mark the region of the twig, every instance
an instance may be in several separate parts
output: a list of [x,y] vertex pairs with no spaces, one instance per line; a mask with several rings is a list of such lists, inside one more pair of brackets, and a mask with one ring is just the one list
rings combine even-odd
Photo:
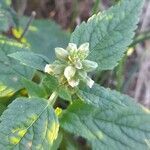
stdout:
[[21,40],[24,36],[28,30],[28,29],[30,25],[34,19],[36,15],[36,13],[37,12],[33,11],[30,18],[29,17],[29,21],[28,21],[24,30],[22,34],[18,40],[21,41]]

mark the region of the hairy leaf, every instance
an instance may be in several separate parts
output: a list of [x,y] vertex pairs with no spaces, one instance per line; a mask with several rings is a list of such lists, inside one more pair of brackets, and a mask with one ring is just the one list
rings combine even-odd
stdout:
[[1,117],[0,130],[0,149],[10,149],[21,150],[34,149],[38,150],[45,149],[43,150],[50,149],[51,149],[53,142],[56,138],[58,133],[59,126],[57,117],[56,116],[52,107],[48,105],[47,101],[43,99],[35,98],[29,98],[31,99],[23,98],[18,98],[10,104],[8,108],[3,114]]
[[0,116],[6,108],[6,106],[0,103]]
[[[87,139],[92,146],[92,150],[100,150],[98,149],[106,150],[104,149],[111,150],[120,150],[118,149],[125,150],[131,150],[135,149],[139,150],[143,149],[144,150],[148,150],[150,145],[149,146],[150,138],[150,111],[145,109],[136,109],[128,107],[119,107],[114,108],[108,107],[107,109],[102,107],[96,107],[92,105],[87,104],[81,101],[75,101],[68,109],[63,115],[61,119],[61,127],[67,131],[83,137]],[[111,103],[111,99],[110,97],[110,101]],[[110,96],[111,98],[111,93]]]
[[47,63],[48,65],[49,61],[48,60],[45,56],[31,52],[17,52],[15,53],[9,55],[9,56],[20,61],[21,63],[25,65],[39,70],[44,71],[44,69]]
[[63,136],[62,133],[59,132],[56,140],[55,140],[51,149],[54,150],[58,150],[60,145],[62,141]]
[[113,7],[108,10],[93,16],[89,19],[87,23],[83,22],[81,25],[76,28],[71,37],[70,43],[71,42],[76,43],[79,47],[82,43],[89,42],[90,46],[90,52],[89,59],[96,61],[98,64],[98,70],[108,70],[112,69],[116,66],[118,61],[120,60],[128,46],[131,44],[133,36],[134,36],[134,30],[136,29],[136,25],[138,21],[138,17],[140,12],[143,1],[144,0],[122,0],[117,5]]
[[102,87],[97,84],[93,84],[95,85],[91,88],[88,87],[84,85],[81,85],[77,94],[81,100],[85,101],[85,102],[93,105],[97,107],[102,107],[107,109],[108,108],[115,108],[113,109],[120,107],[135,107],[135,110],[138,107],[142,107],[134,102],[136,101],[134,100],[130,97],[126,95],[120,94],[119,92],[108,89]]
[[[19,43],[4,37],[0,36],[0,97],[3,96],[1,97],[5,96],[3,91],[5,91],[6,93],[8,92],[14,92],[22,88],[22,86],[20,82],[20,80],[22,76],[26,78],[31,79],[33,75],[34,71],[35,70],[25,67],[27,66],[21,65],[15,60],[9,57],[8,56],[8,55],[17,51],[28,51],[28,49],[23,46],[23,45]],[[8,91],[6,92],[6,89]]]
[[42,82],[43,85],[46,89],[47,93],[51,93],[57,90],[59,85],[59,83],[56,77],[55,77],[51,75],[47,74],[44,78]]
[[13,23],[10,13],[8,12],[9,11],[3,8],[2,7],[0,2],[0,32],[4,31],[8,31],[9,28]]
[[71,95],[69,89],[66,87],[60,86],[59,85],[58,92],[59,97],[65,100],[71,101],[72,97],[71,99]]
[[23,85],[23,87],[27,89],[28,93],[29,96],[32,97],[37,97],[46,98],[47,96],[47,92],[46,94],[45,88],[38,84],[30,80],[23,78],[21,81]]

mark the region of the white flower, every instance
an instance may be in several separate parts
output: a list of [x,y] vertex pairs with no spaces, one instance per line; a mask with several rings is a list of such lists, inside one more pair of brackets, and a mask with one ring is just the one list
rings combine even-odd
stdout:
[[64,76],[65,76],[67,80],[69,80],[74,77],[75,73],[76,73],[76,69],[75,68],[71,66],[67,66],[64,71]]
[[89,72],[95,70],[98,66],[99,65],[95,62],[88,60],[84,60],[83,63],[82,63],[85,70],[85,71]]
[[81,45],[78,49],[81,55],[84,55],[85,59],[89,54],[89,43],[85,43]]
[[76,79],[72,79],[68,81],[68,82],[71,87],[75,87],[79,85],[79,79],[75,80]]
[[64,50],[66,49],[61,48],[57,47],[59,48],[55,48],[55,54],[58,59],[62,60],[67,59],[68,55],[68,51]]
[[78,59],[75,63],[75,67],[78,69],[82,69],[82,62],[79,60]]
[[78,51],[77,46],[77,45],[73,43],[69,43],[67,49],[68,52],[72,54]]
[[53,68],[51,64],[46,64],[45,69],[44,67],[44,72],[49,73],[49,74],[53,73]]
[[89,43],[84,43],[77,48],[77,45],[73,43],[69,43],[67,48],[66,49],[60,48],[55,48],[55,52],[57,60],[52,64],[47,64],[45,67],[45,72],[53,75],[58,78],[58,79],[62,84],[66,83],[73,88],[78,86],[81,80],[87,84],[90,88],[93,86],[94,82],[88,75],[87,77],[87,73],[96,69],[98,65],[97,63],[89,60],[85,60],[86,58],[89,54]]

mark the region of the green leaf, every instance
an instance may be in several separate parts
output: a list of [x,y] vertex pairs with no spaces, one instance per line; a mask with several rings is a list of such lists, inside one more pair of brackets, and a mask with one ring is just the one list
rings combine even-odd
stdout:
[[81,149],[81,145],[79,144],[83,144],[79,142],[81,141],[77,141],[77,139],[74,135],[64,131],[63,129],[63,137],[60,147],[60,149],[65,150],[80,150]]
[[[28,42],[30,45],[33,52],[38,53],[44,55],[49,58],[51,62],[55,60],[54,58],[55,58],[54,48],[57,47],[66,47],[69,41],[69,34],[65,32],[54,22],[50,20],[38,19],[40,20],[36,19],[38,20],[34,20],[30,26],[28,31],[25,37],[26,37]],[[23,18],[21,23],[23,28],[25,28],[27,21],[28,18]]]
[[48,94],[53,93],[51,92],[57,91],[58,94],[60,98],[63,98],[61,99],[65,100],[71,101],[71,94],[68,88],[63,86],[60,86],[60,85],[57,78],[51,75],[47,74],[43,80],[42,83],[46,90]]
[[43,85],[46,89],[47,93],[51,93],[57,90],[57,89],[59,85],[59,83],[56,77],[53,76],[48,74],[48,75],[45,76],[42,82]]
[[25,65],[39,70],[44,71],[44,69],[47,63],[48,65],[49,63],[49,62],[47,58],[45,56],[31,52],[18,52],[14,53],[9,55],[9,56],[20,61],[21,63]]
[[0,84],[0,98],[5,97],[7,95],[8,96],[12,96],[14,92],[14,91],[1,83]]
[[89,19],[87,23],[83,22],[81,25],[76,28],[71,37],[70,43],[71,42],[76,43],[79,47],[82,43],[89,42],[90,46],[90,50],[91,52],[89,56],[89,59],[97,62],[99,66],[97,70],[108,70],[112,69],[116,66],[118,61],[120,60],[128,46],[131,44],[133,36],[134,36],[134,30],[135,30],[137,26],[136,25],[138,21],[139,14],[141,11],[143,0],[121,0],[117,5],[113,7],[108,10],[93,16]]
[[0,149],[10,149],[21,150],[34,149],[38,150],[45,149],[51,149],[53,142],[57,137],[59,126],[58,120],[55,114],[53,109],[48,103],[46,100],[37,98],[29,98],[31,99],[23,98],[18,98],[10,104],[8,108],[3,114],[1,117],[0,130]]
[[55,140],[51,149],[54,150],[58,150],[60,145],[60,144],[62,141],[63,136],[61,132],[59,132],[59,133],[56,140]]
[[3,112],[6,108],[6,106],[0,103],[0,116],[1,116]]
[[58,89],[58,93],[59,97],[65,100],[71,101],[72,100],[70,91],[69,90],[69,89],[63,86],[60,86]]
[[93,84],[95,85],[91,88],[90,88],[85,85],[81,85],[78,92],[77,93],[78,97],[83,101],[84,101],[89,104],[91,104],[97,107],[102,107],[106,109],[111,108],[115,108],[113,109],[120,107],[131,107],[131,108],[136,106],[136,108],[141,106],[135,103],[135,100],[134,100],[130,97],[126,95],[122,94],[119,93],[119,92],[108,89],[102,87],[97,84]]
[[0,32],[4,31],[8,31],[9,28],[12,24],[11,16],[9,12],[1,7],[1,4],[0,6]]
[[30,79],[33,77],[34,71],[34,70],[27,67],[23,65],[21,65],[15,60],[7,56],[10,54],[19,51],[27,51],[30,49],[25,48],[24,45],[23,45],[19,43],[4,37],[0,36],[0,91],[3,93],[0,93],[0,97],[3,96],[1,97],[5,96],[4,93],[10,92],[11,94],[17,91],[22,88],[22,86],[20,80],[23,76],[24,77],[28,79]]
[[30,80],[23,78],[21,82],[22,82],[24,88],[26,88],[28,92],[28,95],[31,97],[37,97],[46,98],[47,96],[47,94],[44,88],[45,87],[43,87],[40,85]]
[[[97,106],[87,104],[81,101],[75,101],[67,110],[62,116],[60,123],[61,123],[61,127],[67,131],[83,137],[87,139],[91,145],[93,150],[100,150],[98,149],[106,150],[104,149],[111,150],[134,150],[132,149],[141,150],[148,150],[150,147],[150,111],[142,108],[141,109],[137,109],[128,107],[120,107],[113,109],[115,108],[108,107],[107,109],[104,107],[95,107]],[[110,96],[111,98],[111,93]]]

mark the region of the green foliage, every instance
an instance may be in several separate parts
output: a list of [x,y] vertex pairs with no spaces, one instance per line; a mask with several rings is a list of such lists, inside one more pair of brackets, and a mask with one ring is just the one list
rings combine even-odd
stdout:
[[11,0],[1,0],[0,3],[1,6],[3,7],[7,7],[11,5]]
[[56,91],[59,85],[59,83],[55,77],[50,75],[46,75],[43,80],[42,83],[45,88],[46,89],[48,93],[52,93],[52,92]]
[[123,54],[131,42],[134,35],[134,32],[133,32],[136,28],[136,26],[143,1],[141,0],[122,0],[119,4],[106,11],[93,16],[89,19],[87,23],[83,22],[80,26],[77,27],[71,36],[71,40],[70,41],[77,44],[77,45],[81,45],[82,43],[89,42],[90,44],[90,48],[91,54],[89,55],[89,59],[92,60],[96,61],[99,65],[98,70],[109,70],[114,68],[117,64],[117,63],[123,55]]
[[66,87],[60,86],[58,89],[58,93],[59,97],[65,100],[71,101],[72,97],[71,99],[71,94],[68,88]]
[[[6,89],[7,87],[7,92],[10,91],[11,91],[15,92],[21,88],[22,88],[22,86],[20,81],[21,77],[24,77],[30,79],[32,78],[34,71],[31,69],[25,66],[18,64],[19,63],[15,60],[7,56],[11,53],[13,53],[17,51],[28,51],[28,49],[23,46],[23,45],[19,43],[14,41],[15,40],[10,40],[1,36],[0,37],[0,86],[0,91],[3,91],[3,89],[6,93]],[[0,94],[0,98],[3,94],[4,97],[4,93]]]
[[0,116],[6,108],[6,106],[0,103]]
[[44,68],[47,63],[49,63],[48,59],[44,56],[42,55],[31,52],[27,52],[23,51],[24,52],[17,52],[9,55],[9,56],[18,60],[23,64],[30,67],[34,68],[38,70],[44,71]]
[[77,94],[80,98],[82,100],[89,104],[91,104],[97,107],[102,107],[106,109],[109,108],[115,108],[113,109],[120,107],[131,107],[131,108],[135,106],[135,104],[137,108],[138,106],[133,99],[126,95],[120,94],[119,92],[104,88],[96,84],[91,89],[82,85],[77,93]]
[[[32,50],[36,53],[38,53],[44,55],[49,58],[50,58],[50,61],[53,61],[54,59],[54,48],[59,46],[60,47],[66,47],[69,41],[69,34],[66,33],[62,31],[60,27],[55,23],[49,20],[45,20],[39,19],[41,20],[36,20],[31,24],[27,33],[25,37],[26,37],[28,42],[30,45]],[[24,18],[21,23],[23,28],[26,26],[27,21],[28,20]]]
[[[132,108],[126,106],[122,107],[118,107],[117,103],[112,105],[112,107],[107,108],[99,106],[98,107],[94,106],[84,103],[81,101],[76,101],[71,105],[63,115],[61,119],[61,127],[67,131],[73,133],[77,135],[80,135],[85,138],[88,139],[89,143],[91,143],[92,147],[93,150],[97,150],[100,148],[106,150],[104,149],[109,149],[113,150],[120,149],[124,150],[129,149],[135,149],[139,150],[144,149],[144,150],[148,149],[149,144],[150,132],[149,123],[150,125],[150,113],[148,110]],[[113,97],[114,96],[110,94],[110,104],[111,102],[111,97]],[[94,100],[94,95],[93,98]]]
[[62,133],[59,133],[56,140],[55,140],[51,149],[53,150],[57,150],[58,149],[63,137]]
[[9,28],[12,22],[11,21],[11,17],[8,11],[7,11],[1,7],[1,4],[0,6],[0,32],[4,31],[8,31]]
[[51,149],[53,142],[56,138],[58,133],[59,126],[57,117],[56,116],[52,107],[48,105],[48,103],[46,100],[38,98],[17,98],[13,103],[9,105],[8,109],[5,111],[1,117],[0,130],[0,149],[6,150],[11,149],[21,149],[19,150],[34,149],[38,150],[45,149]]
[[39,86],[36,82],[35,84],[34,82],[27,79],[23,78],[21,82],[22,82],[24,88],[26,88],[28,92],[29,97],[37,97],[46,98],[47,96],[47,94],[45,88],[40,85]]
[[[135,103],[133,99],[128,96],[119,93],[102,87],[96,84],[92,87],[94,82],[91,78],[87,76],[87,72],[82,71],[84,63],[79,54],[75,44],[79,45],[89,42],[81,46],[80,52],[84,52],[86,58],[88,51],[88,46],[90,46],[90,54],[86,63],[91,68],[95,68],[94,63],[88,60],[95,60],[99,65],[98,70],[106,70],[113,69],[121,58],[124,52],[132,41],[134,33],[143,1],[141,0],[121,0],[117,5],[102,13],[92,16],[87,23],[84,22],[79,26],[75,30],[71,36],[70,42],[75,43],[70,45],[66,51],[61,48],[57,49],[58,59],[64,58],[60,61],[55,61],[54,65],[50,65],[54,59],[54,47],[66,47],[69,40],[69,35],[60,29],[60,27],[51,21],[45,20],[35,20],[29,27],[28,31],[25,35],[24,39],[19,40],[21,33],[17,33],[17,29],[13,28],[13,36],[19,39],[14,41],[0,35],[0,127],[0,150],[7,150],[11,149],[18,150],[24,150],[31,149],[35,150],[76,149],[82,149],[91,148],[94,150],[127,150],[131,150],[135,149],[140,150],[147,150],[150,146],[150,111],[143,107]],[[1,13],[1,6],[0,11],[0,22],[1,24],[0,31],[6,34],[10,29],[10,25],[7,21],[7,16],[4,18],[3,10],[7,12],[4,8]],[[88,142],[81,148],[78,141],[78,136],[85,138]],[[21,28],[25,28],[28,18],[22,18],[20,22]],[[80,83],[79,87],[70,85],[79,85],[79,77],[82,77],[82,81],[86,80],[88,87]],[[26,41],[24,45],[16,41]],[[46,64],[49,67],[44,75]],[[74,67],[78,68],[78,72],[74,69]],[[68,56],[67,50],[71,52]],[[15,92],[19,93],[14,96]],[[63,76],[67,76],[68,80]],[[61,65],[63,69],[59,68]]]

